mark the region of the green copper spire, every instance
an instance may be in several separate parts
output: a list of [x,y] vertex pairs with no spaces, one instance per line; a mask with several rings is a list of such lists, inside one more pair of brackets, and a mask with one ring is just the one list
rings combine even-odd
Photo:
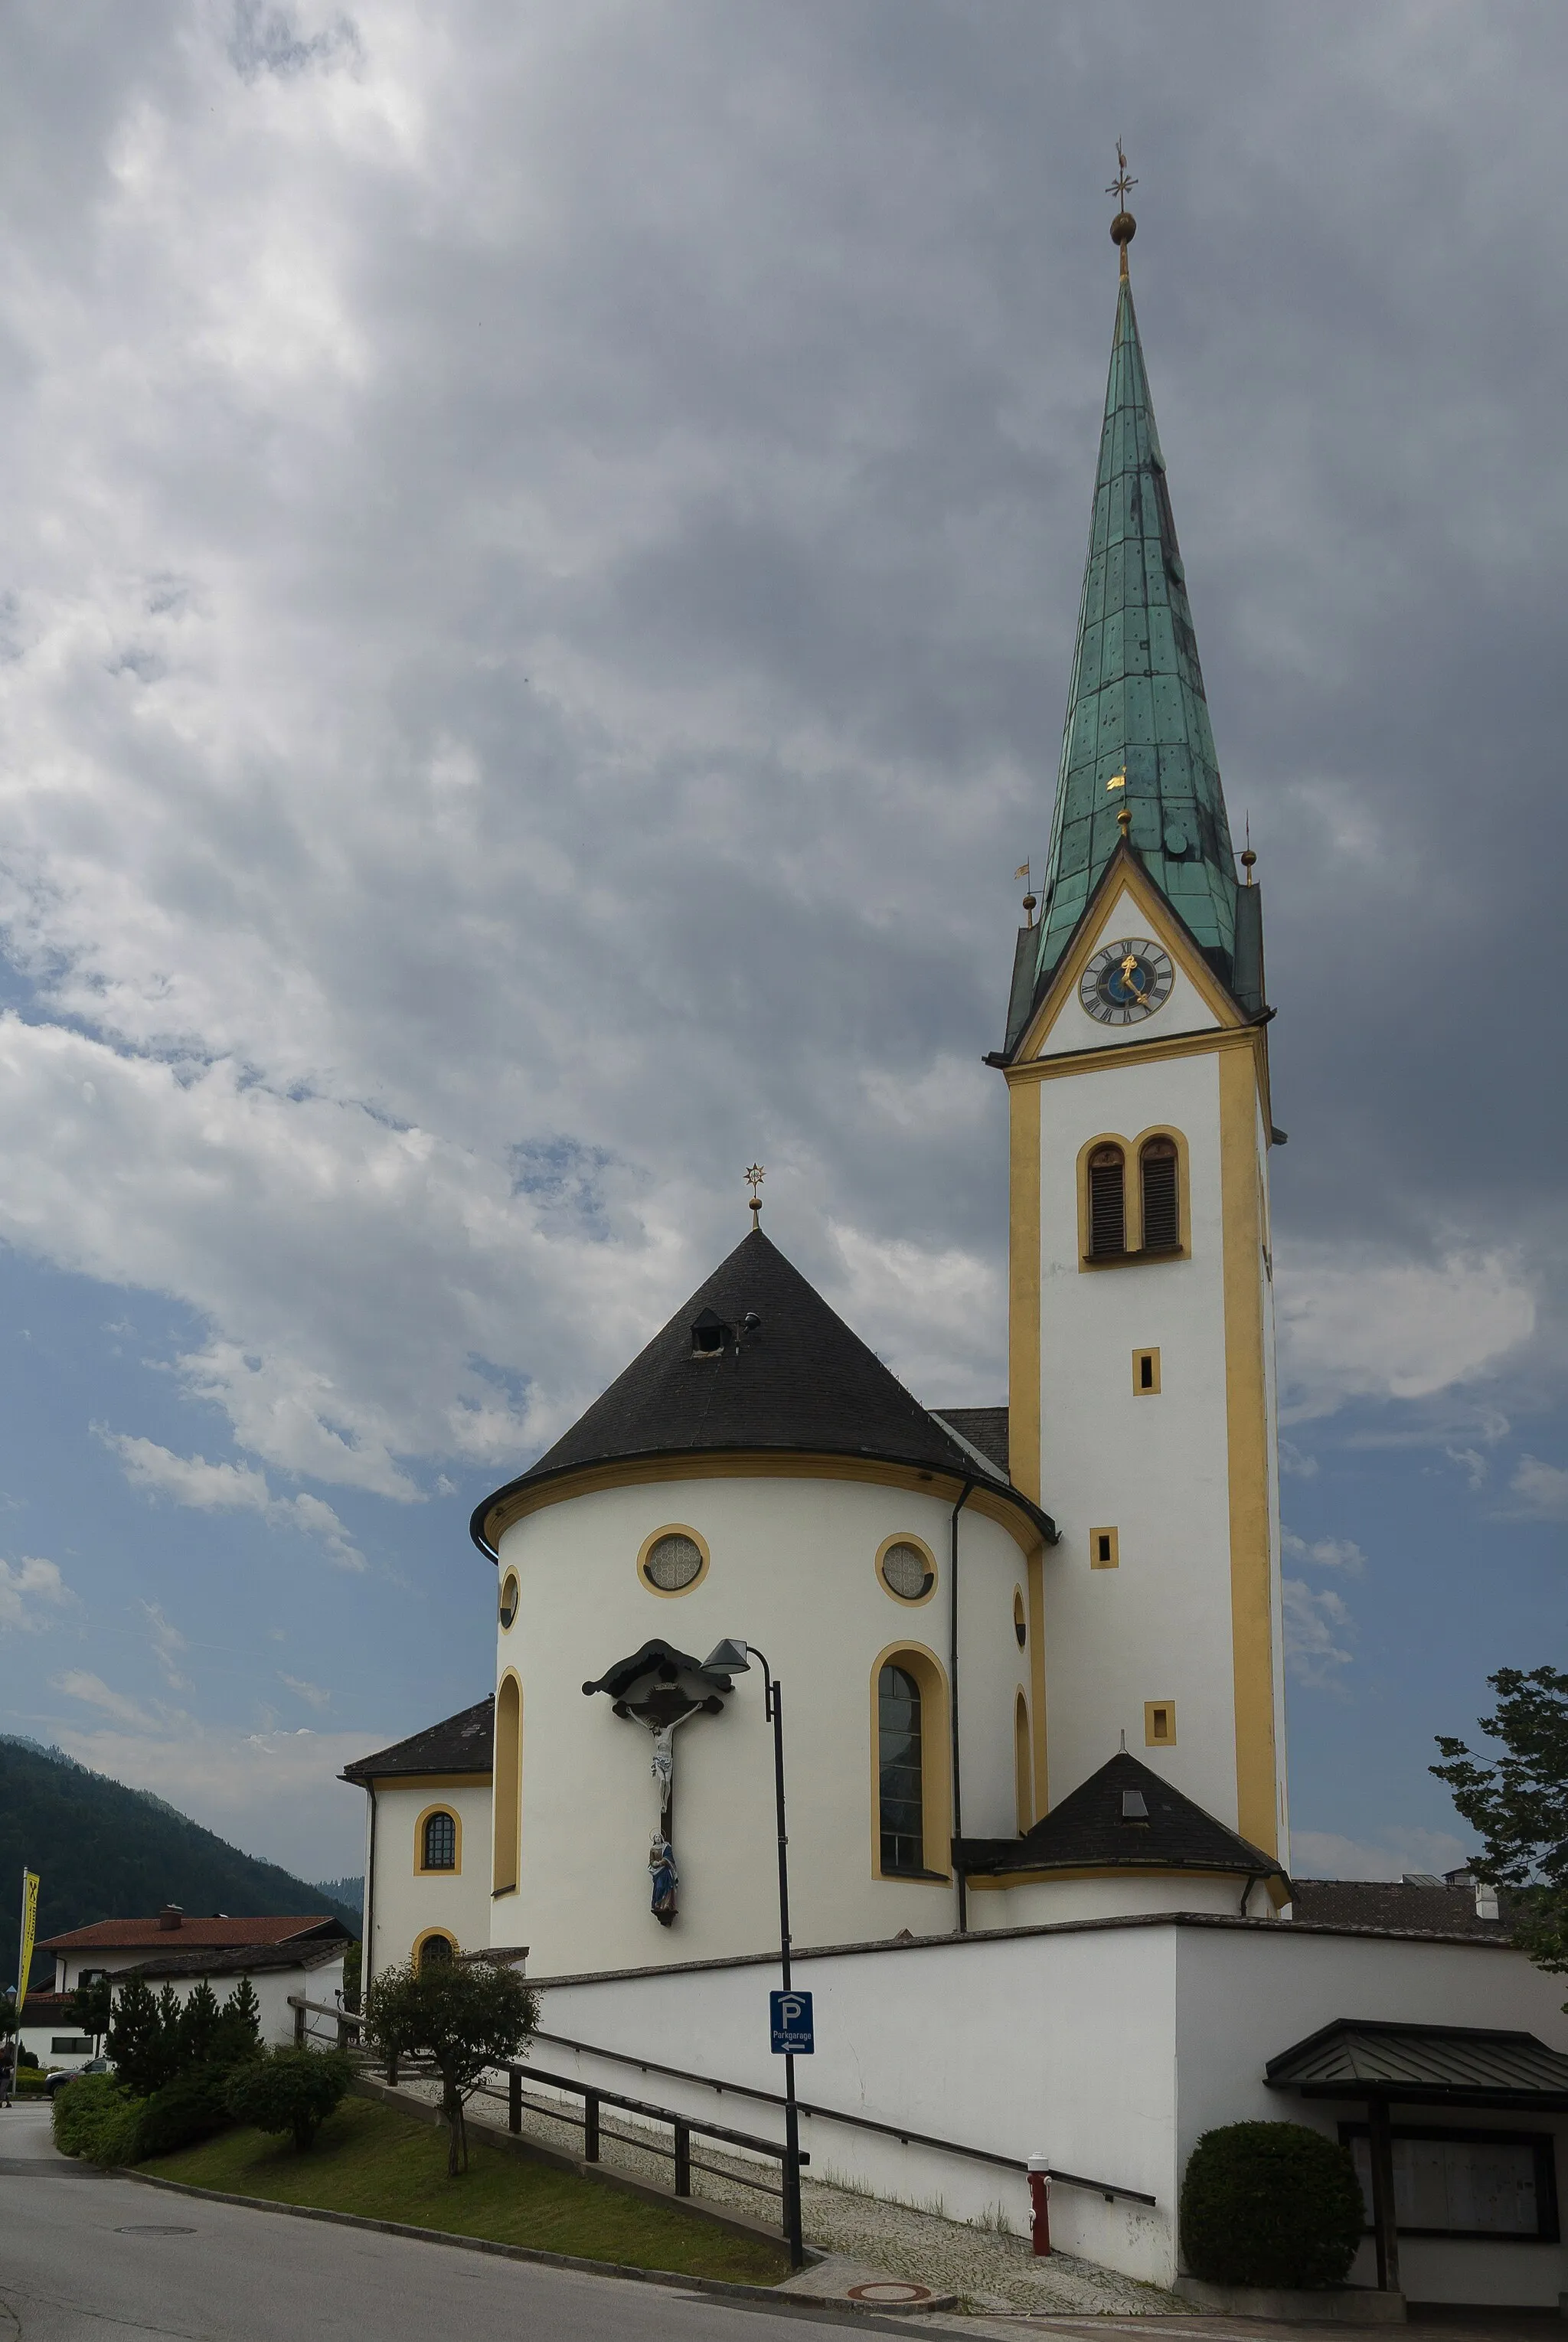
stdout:
[[[1034,969],[1035,983],[1054,966],[1120,838],[1117,814],[1124,803],[1131,810],[1130,843],[1226,981],[1233,980],[1237,891],[1232,847],[1193,629],[1126,267],[1133,221],[1124,211],[1111,230],[1122,251],[1122,270],[1087,557]],[[1106,786],[1124,773],[1124,789]]]

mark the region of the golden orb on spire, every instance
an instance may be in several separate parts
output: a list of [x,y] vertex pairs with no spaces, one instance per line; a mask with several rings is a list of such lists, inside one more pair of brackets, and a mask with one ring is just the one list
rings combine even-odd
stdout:
[[1120,273],[1124,277],[1128,275],[1127,248],[1136,231],[1136,221],[1125,205],[1126,194],[1139,182],[1127,174],[1127,160],[1120,136],[1117,143],[1118,177],[1104,192],[1118,199],[1119,208],[1111,224],[1110,234],[1120,253]]

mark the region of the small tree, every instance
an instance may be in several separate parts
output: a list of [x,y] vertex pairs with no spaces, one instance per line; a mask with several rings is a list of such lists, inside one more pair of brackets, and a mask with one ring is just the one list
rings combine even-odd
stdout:
[[357,1939],[349,1945],[345,1953],[344,1968],[343,2004],[345,2009],[357,2014],[360,2009],[363,1959],[363,1945]]
[[538,1998],[511,1967],[482,1957],[388,1968],[374,1977],[366,1996],[366,2028],[373,2042],[386,2055],[430,2055],[442,2076],[442,2112],[449,2126],[448,2177],[468,2168],[464,2107],[489,2067],[514,2056],[537,2025]]
[[1199,2138],[1186,2166],[1179,2203],[1182,2250],[1193,2275],[1216,2283],[1260,2287],[1321,2288],[1344,2282],[1366,2225],[1363,2196],[1348,2149],[1319,2132],[1291,2122],[1242,2122],[1209,2131]]
[[175,2042],[179,2067],[204,2065],[211,2059],[220,2023],[219,2005],[208,1981],[204,1977],[188,1996],[176,2021]]
[[105,2047],[119,2080],[135,2096],[149,2096],[168,2077],[159,2006],[144,1977],[132,1974],[115,1993]]
[[352,2061],[341,2051],[321,2053],[301,2048],[278,2048],[244,2064],[230,2077],[225,2095],[227,2108],[237,2119],[269,2133],[292,2133],[296,2152],[310,2147],[321,2123],[344,2097],[353,2073]]
[[1544,1666],[1534,1670],[1500,1669],[1487,1679],[1499,1700],[1495,1713],[1480,1720],[1480,1729],[1503,1744],[1503,1755],[1493,1763],[1477,1759],[1460,1738],[1439,1735],[1436,1744],[1448,1762],[1430,1769],[1449,1787],[1456,1809],[1482,1835],[1485,1853],[1473,1867],[1477,1876],[1514,1889],[1510,1915],[1516,1941],[1534,1962],[1549,1972],[1568,1972],[1568,1674]]
[[213,2062],[222,2066],[235,2066],[255,2057],[260,2049],[260,2007],[249,1977],[243,1975],[221,2008],[214,2033],[210,2054]]
[[71,1996],[70,2009],[72,2020],[98,2043],[108,2033],[111,2020],[111,1987],[108,1976],[104,1974],[85,1984],[78,1984]]

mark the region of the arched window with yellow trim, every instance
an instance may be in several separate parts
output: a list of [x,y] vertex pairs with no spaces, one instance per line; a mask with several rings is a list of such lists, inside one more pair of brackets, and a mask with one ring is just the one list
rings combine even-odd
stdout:
[[1014,1719],[1014,1766],[1016,1817],[1018,1832],[1022,1837],[1033,1827],[1034,1817],[1033,1769],[1028,1710],[1024,1693],[1020,1689],[1016,1694]]
[[457,1835],[454,1816],[442,1808],[428,1815],[424,1819],[422,1836],[422,1868],[426,1871],[455,1871],[457,1865]]
[[454,1958],[457,1947],[453,1938],[444,1931],[433,1930],[425,1933],[418,1941],[414,1948],[414,1964],[419,1971],[440,1966],[449,1966]]
[[909,1670],[890,1663],[882,1667],[878,1688],[878,1761],[881,1864],[884,1875],[924,1871],[925,1867],[923,1726],[921,1688]]
[[1088,1254],[1093,1258],[1118,1257],[1124,1253],[1126,1228],[1124,1156],[1121,1147],[1107,1143],[1094,1149],[1087,1166],[1087,1217]]
[[520,1821],[522,1696],[518,1677],[509,1671],[503,1678],[496,1697],[494,1735],[493,1891],[497,1895],[517,1891],[520,1873]]

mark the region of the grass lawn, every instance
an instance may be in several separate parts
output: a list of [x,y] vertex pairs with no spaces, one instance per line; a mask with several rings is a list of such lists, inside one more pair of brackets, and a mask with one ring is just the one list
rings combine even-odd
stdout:
[[470,2129],[470,2170],[454,2180],[445,2177],[446,2132],[365,2099],[350,2097],[324,2125],[312,2149],[301,2156],[287,2143],[246,2127],[143,2166],[155,2175],[232,2193],[339,2211],[633,2267],[764,2285],[778,2282],[789,2272],[784,2248],[728,2233],[699,2218],[487,2146]]

